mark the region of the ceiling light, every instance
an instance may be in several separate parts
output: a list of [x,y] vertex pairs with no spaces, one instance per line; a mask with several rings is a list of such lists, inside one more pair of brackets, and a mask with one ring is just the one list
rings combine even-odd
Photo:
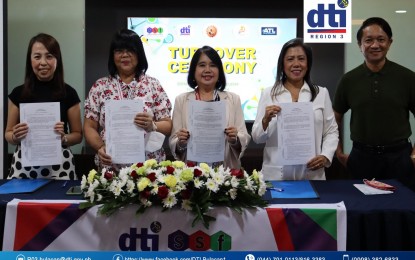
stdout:
[[405,10],[396,10],[395,12],[399,14],[402,14],[408,12]]

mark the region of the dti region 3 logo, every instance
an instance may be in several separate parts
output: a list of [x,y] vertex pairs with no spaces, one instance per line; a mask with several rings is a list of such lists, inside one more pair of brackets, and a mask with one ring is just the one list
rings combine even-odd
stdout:
[[351,21],[352,23],[351,14],[351,0],[304,0],[304,41],[312,43],[347,43],[351,42]]

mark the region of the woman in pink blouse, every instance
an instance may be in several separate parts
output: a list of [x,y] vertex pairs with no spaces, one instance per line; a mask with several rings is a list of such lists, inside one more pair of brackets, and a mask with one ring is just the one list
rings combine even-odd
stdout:
[[[112,100],[135,99],[139,98],[144,101],[143,113],[137,113],[134,119],[134,124],[148,132],[157,131],[165,135],[169,135],[172,127],[172,123],[170,115],[171,111],[171,103],[166,93],[158,80],[145,74],[148,68],[148,64],[141,39],[135,32],[127,29],[124,29],[117,32],[113,38],[110,46],[108,64],[109,76],[98,79],[93,85],[85,102],[85,111],[84,130],[86,141],[97,153],[95,157],[95,162],[98,168],[107,167],[118,169],[124,165],[113,164],[111,156],[106,153],[105,140],[105,100]],[[146,152],[146,159],[155,159],[159,161],[165,160],[166,156],[165,152],[162,148],[153,152]]]

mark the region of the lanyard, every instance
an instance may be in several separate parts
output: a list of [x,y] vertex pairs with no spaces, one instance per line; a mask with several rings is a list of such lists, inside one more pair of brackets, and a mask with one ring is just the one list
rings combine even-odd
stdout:
[[[210,101],[220,101],[220,98],[217,90],[216,89],[214,90],[213,99]],[[200,93],[199,94],[199,90],[197,87],[195,90],[195,94],[196,100],[201,100]]]

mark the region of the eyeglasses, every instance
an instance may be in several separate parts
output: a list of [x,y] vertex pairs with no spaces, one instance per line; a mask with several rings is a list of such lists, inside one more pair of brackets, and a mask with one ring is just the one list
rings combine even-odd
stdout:
[[134,52],[132,50],[126,49],[115,49],[114,52],[115,55],[121,55],[125,53],[129,55],[133,54]]

